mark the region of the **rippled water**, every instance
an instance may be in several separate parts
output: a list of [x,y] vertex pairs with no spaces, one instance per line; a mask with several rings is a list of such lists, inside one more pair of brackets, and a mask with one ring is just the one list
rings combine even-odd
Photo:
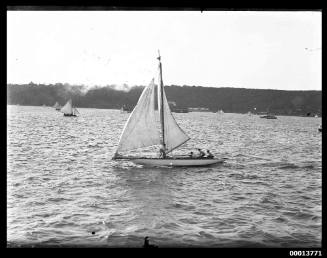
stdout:
[[321,209],[322,137],[318,130],[322,118],[312,118],[280,116],[275,120],[262,119],[258,117],[239,114],[191,113],[174,115],[181,126],[192,138],[179,152],[190,151],[192,147],[208,148],[214,153],[228,158],[225,164],[206,168],[142,168],[131,163],[111,160],[122,129],[129,114],[122,114],[117,110],[79,108],[80,118],[65,117],[49,107],[8,106],[7,189],[7,239],[10,246],[25,245],[99,246],[118,247],[142,247],[144,235],[150,236],[150,242],[162,247],[200,247],[321,247]]

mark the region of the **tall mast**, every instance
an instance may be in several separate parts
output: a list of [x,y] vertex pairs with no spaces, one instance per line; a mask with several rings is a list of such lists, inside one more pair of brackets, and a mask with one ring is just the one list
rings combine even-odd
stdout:
[[160,91],[160,118],[161,130],[162,142],[163,158],[165,158],[166,154],[166,149],[164,129],[164,116],[163,93],[163,87],[162,72],[162,68],[160,52],[158,49],[158,53],[159,55],[157,59],[159,60],[160,81],[159,89]]

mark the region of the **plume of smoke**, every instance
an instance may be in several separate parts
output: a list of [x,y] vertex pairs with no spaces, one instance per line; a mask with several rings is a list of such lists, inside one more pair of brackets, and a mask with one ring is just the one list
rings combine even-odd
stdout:
[[134,87],[132,86],[127,85],[129,84],[124,83],[122,84],[118,84],[110,85],[110,88],[115,89],[113,90],[128,92]]
[[112,84],[104,86],[95,85],[93,86],[84,86],[84,88],[80,90],[82,91],[84,95],[89,91],[95,89],[108,88],[112,90],[119,91],[128,92],[136,86],[131,86],[125,83],[121,84]]
[[120,91],[128,92],[135,86],[131,86],[125,83],[121,84],[112,84],[104,86],[99,85],[89,86],[83,84],[81,85],[71,85],[67,83],[66,83],[62,85],[63,87],[63,92],[65,95],[69,94],[80,95],[82,96],[87,94],[88,92],[89,91],[95,89],[108,88],[113,90]]
[[61,84],[63,83],[56,83],[55,85],[57,88],[58,86],[60,90],[59,92],[60,94],[58,95],[64,96],[62,97],[73,95],[84,95],[86,94],[88,90],[86,86],[84,85],[71,85],[67,83]]

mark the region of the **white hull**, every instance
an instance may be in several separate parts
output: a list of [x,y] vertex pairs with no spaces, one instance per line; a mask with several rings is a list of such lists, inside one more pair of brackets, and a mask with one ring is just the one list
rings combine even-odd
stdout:
[[137,164],[147,166],[180,166],[184,167],[195,166],[207,166],[220,163],[222,163],[225,161],[222,159],[192,159],[188,158],[182,159],[173,159],[147,158],[135,158],[137,159],[132,159],[131,161]]

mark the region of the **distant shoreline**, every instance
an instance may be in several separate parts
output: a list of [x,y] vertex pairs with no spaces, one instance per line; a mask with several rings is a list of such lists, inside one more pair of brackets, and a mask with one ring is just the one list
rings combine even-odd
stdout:
[[[14,106],[31,107],[50,108],[51,108],[55,109],[51,106],[33,105],[7,104],[7,106]],[[120,111],[120,109],[118,108],[111,108],[85,107],[76,107],[79,109],[96,109],[111,110],[115,110]],[[314,115],[307,116],[305,115],[296,115],[278,114],[274,114],[277,116],[288,116],[293,117],[291,116],[298,117],[302,117],[315,118]],[[244,115],[248,116],[248,113],[230,112],[226,112],[223,114],[237,114]],[[209,111],[201,112],[202,111],[196,112],[196,111],[194,112],[187,112],[190,113],[212,113],[216,114],[217,113],[213,111]],[[258,114],[252,113],[252,115],[256,116],[260,116],[263,114]],[[174,114],[179,112],[173,112]],[[321,116],[318,116],[318,118],[321,118]]]
[[[209,109],[212,113],[221,110],[226,113],[252,113],[267,112],[277,115],[306,116],[312,116],[316,115],[321,116],[322,108],[322,91],[292,91],[251,89],[239,88],[219,88],[195,86],[180,86],[172,85],[165,87],[166,94],[168,101],[171,105],[171,109],[180,110],[194,108]],[[7,84],[7,104],[14,104],[36,106],[53,106],[57,101],[60,105],[64,105],[70,97],[76,107],[94,108],[103,109],[123,109],[131,111],[136,104],[145,86],[136,86],[119,89],[114,85],[109,85],[105,87],[100,87],[86,88],[80,85],[59,84],[49,85],[29,83],[30,84]]]

